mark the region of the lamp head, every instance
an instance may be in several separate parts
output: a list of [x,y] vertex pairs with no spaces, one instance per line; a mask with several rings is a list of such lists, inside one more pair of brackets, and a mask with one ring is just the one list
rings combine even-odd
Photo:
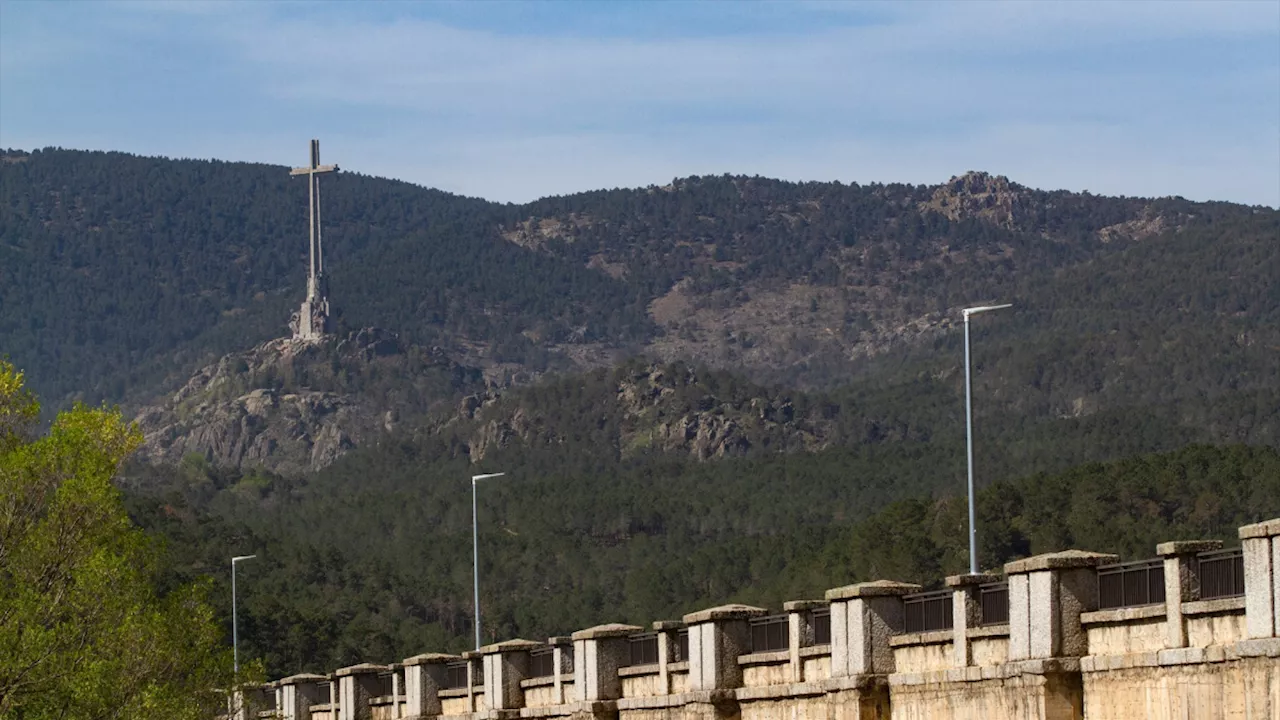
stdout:
[[1008,304],[1005,304],[989,306],[982,306],[962,309],[963,315],[967,318],[968,316],[985,312],[1003,309],[1012,307],[1012,303]]
[[233,564],[239,561],[247,560],[252,559],[257,557],[255,553],[255,555],[237,556],[232,558],[232,562]]
[[486,474],[474,475],[472,477],[473,484],[477,481],[490,478],[499,477],[505,475],[505,472],[500,472],[498,473],[490,473]]

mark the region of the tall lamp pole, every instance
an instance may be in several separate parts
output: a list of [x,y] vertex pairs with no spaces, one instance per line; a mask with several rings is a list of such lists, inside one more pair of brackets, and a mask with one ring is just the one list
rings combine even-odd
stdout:
[[256,555],[239,556],[233,557],[231,561],[233,593],[233,665],[235,674],[238,679],[238,630],[236,600],[236,563],[256,558]]
[[477,493],[477,484],[479,480],[503,476],[506,473],[490,473],[488,474],[472,475],[473,497],[473,552],[474,598],[475,649],[479,650],[481,645],[478,561],[478,518],[476,497]]
[[999,305],[968,308],[963,309],[965,349],[965,374],[968,488],[969,541],[970,573],[975,575],[979,572],[977,557],[976,534],[975,492],[973,461],[973,440],[971,396],[970,345],[969,321],[971,315],[1012,307],[1012,303]]

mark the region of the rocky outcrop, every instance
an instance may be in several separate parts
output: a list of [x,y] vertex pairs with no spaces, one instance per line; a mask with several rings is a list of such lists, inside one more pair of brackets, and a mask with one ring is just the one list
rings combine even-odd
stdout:
[[393,332],[369,327],[342,337],[329,337],[317,343],[279,338],[244,352],[230,354],[198,371],[163,404],[142,408],[136,419],[146,438],[140,455],[154,462],[176,463],[189,454],[199,454],[217,466],[259,467],[286,474],[320,470],[353,449],[397,428],[404,418],[414,418],[480,381],[478,371],[452,363],[438,350],[404,346]]
[[518,390],[503,398],[492,394],[464,398],[453,421],[466,438],[472,460],[476,462],[499,450],[518,444],[529,447],[550,446],[587,438],[602,449],[612,447],[622,456],[651,451],[688,455],[703,460],[744,455],[754,451],[819,450],[830,442],[828,424],[810,417],[801,417],[788,397],[772,397],[765,390],[748,386],[731,389],[719,388],[688,365],[652,363],[640,366],[633,364],[607,371],[608,377],[579,400],[582,409],[549,413]]
[[972,171],[960,176],[954,177],[947,183],[938,187],[929,201],[922,204],[921,209],[937,212],[954,221],[966,218],[979,218],[1006,229],[1020,229],[1026,213],[1025,188],[1012,183],[1005,176],[993,176],[985,172]]

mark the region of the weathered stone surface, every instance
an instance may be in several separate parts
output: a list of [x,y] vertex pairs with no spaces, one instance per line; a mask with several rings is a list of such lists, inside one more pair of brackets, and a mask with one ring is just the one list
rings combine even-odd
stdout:
[[1189,541],[1174,541],[1157,544],[1156,552],[1157,556],[1165,557],[1177,555],[1193,554],[1221,549],[1224,543],[1219,540],[1191,540]]
[[592,639],[619,637],[627,637],[643,631],[643,627],[614,623],[593,627],[575,632],[571,636],[573,641]]
[[921,591],[922,585],[886,580],[877,580],[844,586],[827,590],[824,597],[829,601],[873,597],[891,597],[905,595]]
[[460,661],[463,657],[457,655],[438,653],[425,653],[406,658],[403,662],[404,667],[423,664],[435,664],[455,662]]
[[684,624],[691,624],[723,620],[747,619],[767,615],[768,611],[762,608],[739,604],[730,604],[703,610],[688,614],[683,617]]
[[1280,536],[1280,518],[1272,519],[1253,524],[1243,526],[1238,529],[1238,537],[1242,539],[1270,537]]
[[1007,563],[1004,567],[1006,576],[1044,570],[1061,569],[1081,567],[1090,567],[1117,562],[1120,557],[1116,555],[1077,550],[1068,550],[1061,552],[1042,554]]
[[797,612],[828,607],[829,603],[825,600],[795,600],[784,602],[783,607],[784,611],[789,612]]
[[958,588],[963,587],[974,586],[998,582],[1004,578],[1000,575],[992,574],[979,573],[977,574],[967,574],[948,576],[944,579],[947,587]]
[[481,647],[477,652],[485,655],[498,653],[527,651],[538,648],[545,647],[544,643],[523,639],[513,639]]

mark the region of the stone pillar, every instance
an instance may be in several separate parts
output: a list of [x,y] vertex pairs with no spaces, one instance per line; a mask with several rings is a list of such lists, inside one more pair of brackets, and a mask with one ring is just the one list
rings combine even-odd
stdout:
[[973,665],[972,653],[967,634],[969,629],[978,627],[981,623],[981,594],[980,589],[982,585],[1000,581],[1000,576],[989,574],[965,574],[948,576],[945,580],[947,586],[953,589],[953,662],[955,667],[968,667]]
[[283,720],[309,720],[311,705],[319,703],[320,684],[329,682],[325,676],[310,674],[297,674],[277,681],[277,710]]
[[524,707],[524,695],[520,683],[529,677],[530,663],[530,650],[542,647],[542,643],[521,639],[515,639],[483,647],[480,651],[483,657],[484,667],[484,683],[486,700],[489,710],[517,710]]
[[364,663],[336,670],[336,675],[339,692],[340,712],[338,716],[339,720],[371,720],[370,700],[378,694],[378,674],[389,670],[386,666]]
[[622,685],[617,670],[626,665],[629,655],[629,636],[642,631],[641,627],[621,624],[606,624],[573,633],[575,659],[574,670],[574,700],[581,702],[604,700],[614,700],[620,698]]
[[1198,553],[1221,549],[1224,543],[1214,540],[1165,542],[1157,545],[1156,552],[1163,560],[1166,601],[1166,619],[1165,648],[1182,648],[1188,645],[1186,622],[1181,610],[1183,603],[1200,600],[1200,583]]
[[663,689],[664,694],[672,694],[670,665],[676,662],[677,633],[686,627],[682,621],[655,621],[652,625],[653,630],[657,632],[658,644],[659,687]]
[[826,599],[830,602],[831,638],[831,674],[833,678],[855,676],[865,674],[884,674],[894,672],[894,657],[889,642],[892,635],[904,629],[905,615],[902,596],[922,590],[920,585],[880,580],[831,589],[826,592]]
[[1280,517],[1266,521],[1240,527],[1237,533],[1242,542],[1245,578],[1246,635],[1250,638],[1270,638],[1280,636]]
[[553,649],[554,685],[554,697],[557,704],[564,704],[570,700],[565,691],[566,679],[573,679],[574,663],[574,655],[572,638],[568,636],[556,636],[548,639],[548,643]]
[[1118,561],[1118,556],[1077,550],[1038,555],[1006,564],[1005,571],[1009,581],[1010,661],[1087,655],[1087,637],[1080,622],[1080,614],[1097,608],[1097,566]]
[[461,656],[467,663],[467,691],[468,707],[471,712],[477,712],[483,709],[480,703],[478,687],[483,691],[483,687],[478,681],[483,672],[483,662],[482,655],[477,651],[464,651]]
[[406,718],[421,718],[442,715],[442,708],[438,692],[446,686],[447,664],[459,660],[459,656],[443,654],[428,653],[414,656],[404,661],[404,678],[406,701]]
[[801,648],[814,645],[814,630],[812,620],[812,611],[828,606],[826,600],[801,600],[784,602],[783,609],[788,615],[789,647],[789,674],[791,681],[797,683],[804,682],[804,661],[800,654]]
[[736,688],[742,686],[742,671],[737,661],[739,656],[747,652],[750,645],[749,619],[766,615],[766,609],[736,604],[712,608],[686,615],[682,618],[689,628],[689,681],[691,690],[711,690]]

